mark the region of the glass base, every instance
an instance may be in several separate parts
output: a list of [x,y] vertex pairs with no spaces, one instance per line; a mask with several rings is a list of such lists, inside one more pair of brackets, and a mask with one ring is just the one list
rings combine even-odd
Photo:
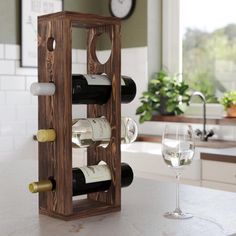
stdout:
[[193,215],[189,213],[185,213],[183,212],[178,208],[176,209],[172,212],[167,212],[164,214],[164,218],[165,217],[169,219],[188,219],[193,217]]

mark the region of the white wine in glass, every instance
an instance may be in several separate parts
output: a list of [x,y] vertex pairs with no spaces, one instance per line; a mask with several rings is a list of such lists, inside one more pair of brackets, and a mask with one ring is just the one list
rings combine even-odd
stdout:
[[188,213],[184,213],[180,208],[179,201],[179,180],[182,173],[184,169],[184,167],[190,165],[194,156],[194,151],[195,147],[194,140],[194,134],[191,125],[180,125],[174,126],[166,125],[163,133],[162,140],[162,155],[165,162],[175,173],[177,182],[176,187],[176,209],[172,212],[168,212],[163,215],[166,217],[172,219],[187,219],[192,217],[192,215]]

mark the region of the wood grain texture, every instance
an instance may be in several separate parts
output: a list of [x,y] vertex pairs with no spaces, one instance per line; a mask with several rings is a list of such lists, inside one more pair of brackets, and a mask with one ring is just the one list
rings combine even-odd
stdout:
[[[70,20],[51,19],[50,21],[44,22],[39,22],[39,36],[40,40],[39,47],[39,82],[45,82],[54,81],[56,88],[55,96],[39,96],[39,128],[53,128],[56,132],[56,138],[55,142],[39,144],[39,167],[40,179],[46,179],[52,176],[56,179],[57,184],[55,193],[40,193],[40,208],[44,208],[58,213],[68,215],[72,214],[72,158],[71,135],[72,110],[71,101],[71,61]],[[56,47],[54,51],[48,51],[48,39],[53,38],[56,42]]]
[[119,206],[115,206],[106,204],[99,201],[95,201],[88,199],[82,199],[84,200],[80,200],[73,202],[73,212],[71,215],[67,215],[59,214],[55,212],[51,211],[46,211],[43,209],[40,210],[40,213],[49,216],[53,217],[67,221],[76,219],[81,218],[85,218],[99,215],[104,214],[120,211],[121,207]]
[[200,157],[203,160],[216,161],[223,162],[232,163],[236,163],[236,154],[232,155],[215,154],[207,153],[202,153],[201,152]]
[[[47,38],[50,37],[51,22],[44,22],[38,25],[38,36],[39,42],[38,59],[39,63],[38,78],[39,82],[49,82],[50,80],[49,76],[47,72],[47,59],[51,56],[46,47]],[[49,142],[47,143],[38,143],[38,148],[39,170],[39,180],[44,180],[55,173],[53,173],[54,149],[55,142]],[[53,128],[53,115],[51,107],[52,101],[52,97],[46,96],[38,96],[38,125],[39,129],[48,128]],[[53,206],[52,207],[53,195],[51,192],[39,193],[39,208],[45,209],[52,210]]]
[[[100,74],[105,73],[111,81],[112,87],[112,93],[108,102],[102,106],[98,105],[88,105],[87,110],[87,117],[98,117],[105,116],[111,126],[111,139],[107,148],[95,147],[95,146],[88,148],[88,165],[97,165],[101,160],[106,162],[110,168],[112,176],[112,184],[108,192],[104,192],[89,194],[90,199],[96,200],[118,207],[121,203],[121,185],[120,181],[121,177],[120,175],[121,171],[120,160],[120,140],[121,112],[120,71],[120,31],[120,25],[106,25],[90,29],[89,28],[88,35],[87,68],[88,74]],[[112,48],[110,57],[105,64],[101,64],[96,57],[96,38],[103,33],[107,33],[111,39]]]
[[67,11],[63,11],[61,12],[55,13],[42,16],[39,16],[38,19],[40,21],[47,21],[52,19],[53,18],[67,19],[71,22],[73,27],[86,28],[94,28],[98,26],[120,24],[120,20],[118,18],[110,17],[105,17],[98,15],[90,14],[86,13],[82,13]]
[[[39,193],[39,213],[66,220],[83,217],[107,213],[120,210],[121,200],[121,185],[120,180],[121,176],[120,153],[120,130],[121,114],[120,81],[120,21],[115,18],[69,12],[61,12],[44,16],[38,18],[38,77],[39,82],[54,82],[57,90],[53,96],[39,96],[38,115],[38,119],[39,129],[44,129],[53,128],[56,132],[56,140],[53,142],[43,143],[39,143],[39,180],[45,180],[52,176],[56,181],[56,190],[52,192]],[[111,125],[111,142],[107,148],[95,147],[88,148],[88,165],[96,164],[102,160],[108,164],[111,170],[112,176],[112,184],[108,192],[89,194],[87,201],[72,202],[72,145],[71,141],[72,133],[72,82],[71,77],[72,26],[88,28],[88,61],[87,65],[88,69],[88,73],[97,74],[106,73],[112,82],[112,95],[109,101],[103,105],[88,105],[88,117],[96,117],[105,116]],[[108,33],[112,43],[112,50],[110,58],[105,64],[101,64],[96,57],[96,38],[103,33]],[[54,50],[51,43],[55,40],[56,45]]]

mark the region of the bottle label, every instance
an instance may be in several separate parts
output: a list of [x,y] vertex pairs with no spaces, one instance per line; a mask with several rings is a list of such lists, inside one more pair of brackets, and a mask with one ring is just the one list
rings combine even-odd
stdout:
[[125,83],[123,78],[121,78],[121,86],[125,86]]
[[86,184],[91,183],[104,181],[111,180],[111,175],[109,167],[106,165],[93,165],[95,166],[81,167],[80,168],[80,169],[83,173],[85,177],[85,180]]
[[95,141],[109,141],[111,136],[111,130],[109,122],[104,118],[98,118],[92,119],[94,118],[89,118],[87,119],[90,124],[92,128],[92,140]]
[[[111,81],[104,75],[87,75],[85,74],[84,76],[87,81],[88,85],[106,85],[110,86],[111,85]],[[124,86],[125,86],[125,83],[123,79],[121,79],[121,85]]]

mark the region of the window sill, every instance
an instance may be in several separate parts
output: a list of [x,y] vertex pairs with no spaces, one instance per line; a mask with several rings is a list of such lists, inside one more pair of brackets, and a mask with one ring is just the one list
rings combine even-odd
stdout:
[[[151,120],[151,121],[166,122],[185,123],[189,123],[202,124],[203,122],[203,118],[198,116],[186,116],[182,115],[178,116],[166,116],[154,115]],[[236,118],[222,117],[207,117],[206,122],[207,124],[220,125],[235,125],[236,123]]]

